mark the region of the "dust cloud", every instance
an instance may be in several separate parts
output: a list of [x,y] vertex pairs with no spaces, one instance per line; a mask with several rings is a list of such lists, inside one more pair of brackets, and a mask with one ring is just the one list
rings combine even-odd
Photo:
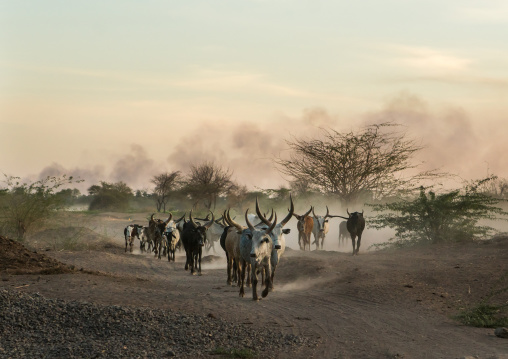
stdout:
[[273,160],[278,157],[285,158],[289,155],[287,142],[297,138],[319,138],[323,133],[323,129],[331,129],[339,131],[358,131],[362,126],[390,121],[402,125],[401,129],[424,148],[415,155],[415,162],[422,163],[420,170],[437,170],[454,174],[463,179],[478,179],[490,174],[507,177],[508,173],[504,165],[508,159],[507,143],[502,132],[497,130],[494,122],[483,123],[473,118],[460,107],[451,105],[431,106],[417,95],[407,92],[402,92],[389,98],[379,110],[367,112],[354,118],[343,118],[320,107],[308,108],[296,115],[274,114],[270,119],[257,122],[227,120],[201,123],[180,133],[178,131],[155,133],[148,143],[142,141],[126,144],[126,152],[106,155],[97,166],[65,167],[56,162],[44,168],[38,177],[66,174],[87,180],[79,189],[83,190],[100,181],[114,182],[123,181],[133,188],[150,190],[153,186],[150,182],[151,176],[168,171],[180,171],[185,175],[191,164],[212,161],[232,171],[234,181],[252,190],[262,188],[276,188],[287,185],[287,180],[277,169]]

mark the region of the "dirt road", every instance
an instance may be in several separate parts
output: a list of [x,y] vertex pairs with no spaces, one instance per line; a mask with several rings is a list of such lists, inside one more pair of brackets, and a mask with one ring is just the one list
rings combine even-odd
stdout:
[[[237,288],[226,285],[225,259],[213,256],[206,257],[201,276],[192,276],[183,269],[184,257],[180,253],[175,264],[156,259],[152,255],[125,253],[121,247],[108,248],[101,251],[51,251],[44,253],[69,265],[100,273],[96,274],[77,273],[50,275],[14,275],[3,273],[0,285],[28,292],[38,292],[46,297],[127,306],[142,306],[156,308],[169,308],[191,314],[208,314],[258,329],[269,326],[283,332],[314,338],[318,345],[302,348],[296,357],[309,358],[461,358],[471,355],[480,358],[508,358],[508,340],[495,337],[492,329],[482,329],[463,326],[451,318],[458,309],[483,297],[494,283],[497,275],[508,270],[508,239],[481,244],[439,246],[406,250],[367,252],[353,258],[350,254],[331,251],[304,252],[288,249],[276,273],[275,290],[259,302],[252,301],[249,288],[245,298],[239,298]],[[296,356],[279,353],[280,358]]]

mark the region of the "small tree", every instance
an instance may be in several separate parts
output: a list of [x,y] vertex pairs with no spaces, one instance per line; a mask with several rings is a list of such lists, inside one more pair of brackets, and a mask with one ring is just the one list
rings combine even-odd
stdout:
[[179,185],[180,173],[179,171],[175,171],[170,173],[164,173],[154,176],[151,181],[155,186],[153,193],[155,194],[156,203],[158,212],[162,210],[166,213],[166,205],[172,192],[177,189]]
[[3,230],[19,239],[24,239],[26,234],[44,223],[63,206],[65,200],[64,196],[57,195],[57,190],[64,185],[76,182],[81,182],[81,180],[76,181],[71,177],[64,175],[60,177],[51,177],[49,176],[44,179],[30,183],[21,182],[19,177],[9,176],[5,176],[6,187],[1,191],[0,202],[0,223]]
[[193,199],[195,207],[201,200],[208,211],[213,206],[214,210],[218,196],[227,194],[230,190],[234,188],[234,184],[231,179],[233,172],[211,162],[206,161],[200,164],[191,166],[190,172],[185,180],[185,184],[183,191]]
[[479,220],[490,220],[501,219],[508,214],[500,208],[495,206],[500,201],[477,190],[493,178],[487,178],[468,185],[462,190],[456,190],[438,195],[432,191],[427,191],[421,186],[419,197],[413,200],[401,200],[386,204],[377,204],[371,205],[376,212],[385,212],[369,220],[369,226],[378,229],[388,227],[395,230],[394,244],[401,246],[419,243],[437,243],[441,242],[471,240],[485,237],[494,233],[495,229],[489,226],[479,224]]
[[423,179],[432,178],[440,175],[431,171],[423,172],[410,176],[401,176],[408,170],[419,166],[411,163],[412,156],[423,148],[413,140],[407,139],[404,133],[392,132],[387,130],[397,125],[389,123],[375,125],[369,126],[358,132],[340,133],[334,130],[323,130],[323,139],[297,139],[287,142],[291,150],[290,159],[277,158],[276,162],[282,173],[291,177],[293,182],[305,184],[307,188],[315,188],[323,193],[335,195],[345,204],[353,204],[359,200],[365,198],[377,199],[403,191],[414,189],[415,185]]
[[129,200],[133,195],[132,189],[123,182],[111,183],[101,181],[101,185],[93,185],[88,190],[89,193],[93,198],[89,206],[89,210],[124,210],[128,208],[129,204]]

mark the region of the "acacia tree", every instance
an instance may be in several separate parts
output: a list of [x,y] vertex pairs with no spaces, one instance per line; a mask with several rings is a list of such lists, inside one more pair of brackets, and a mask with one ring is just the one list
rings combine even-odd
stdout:
[[194,207],[201,201],[208,210],[213,206],[214,210],[218,196],[226,194],[236,186],[231,179],[233,172],[218,165],[210,161],[206,161],[199,164],[190,166],[190,171],[185,180],[184,179],[185,185],[183,191],[191,197],[194,201]]
[[166,205],[169,200],[171,193],[176,190],[179,185],[180,171],[175,171],[170,173],[168,172],[157,175],[152,178],[151,181],[155,186],[153,193],[155,194],[156,203],[158,212],[162,210],[166,213]]
[[341,133],[334,130],[323,130],[323,139],[296,139],[286,141],[291,151],[289,159],[278,158],[275,160],[280,172],[291,177],[294,182],[305,183],[308,187],[317,189],[323,193],[336,195],[344,204],[356,203],[362,196],[368,196],[372,199],[378,199],[387,196],[393,196],[401,191],[414,190],[421,180],[427,179],[442,175],[431,171],[421,172],[415,175],[404,177],[402,173],[419,166],[411,163],[413,155],[422,149],[414,140],[407,139],[405,134],[391,130],[397,124],[387,123],[368,126],[358,132]]
[[63,186],[75,182],[81,182],[82,180],[74,180],[72,176],[68,177],[64,175],[59,177],[49,176],[43,179],[30,183],[21,181],[19,177],[9,176],[5,176],[5,188],[0,191],[0,227],[8,233],[13,235],[19,239],[24,239],[25,235],[36,227],[45,223],[56,211],[64,206],[64,197],[57,195],[57,190]]

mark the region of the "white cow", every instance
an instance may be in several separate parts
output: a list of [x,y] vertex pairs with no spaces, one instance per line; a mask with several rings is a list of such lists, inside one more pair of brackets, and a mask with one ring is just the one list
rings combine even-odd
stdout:
[[140,229],[144,227],[141,226],[136,224],[132,224],[127,226],[124,230],[125,244],[125,252],[127,252],[127,248],[129,245],[129,252],[133,252],[134,237],[136,237],[140,240],[139,233]]
[[[245,218],[248,228],[243,230],[240,239],[240,270],[241,282],[239,295],[243,297],[245,293],[244,290],[244,284],[247,265],[250,261],[251,269],[253,300],[260,300],[257,293],[258,273],[271,273],[271,260],[273,248],[272,231],[277,224],[276,214],[273,224],[266,228],[254,227],[249,220],[246,211]],[[262,297],[267,297],[271,284],[271,276],[267,275],[264,281],[265,288],[262,292]]]
[[173,263],[175,260],[175,253],[178,242],[179,244],[180,238],[180,233],[175,222],[176,221],[171,220],[168,224],[165,231],[164,235],[166,239],[168,260],[169,261],[173,260]]
[[316,244],[316,250],[320,250],[320,239],[321,241],[321,249],[323,249],[324,241],[325,237],[329,230],[329,223],[328,218],[334,217],[329,214],[329,210],[326,205],[327,212],[325,216],[320,216],[316,215],[313,207],[312,210],[314,221],[313,228],[312,232],[314,236],[314,240],[313,244]]
[[[270,234],[274,245],[271,256],[271,270],[270,275],[271,279],[270,284],[270,289],[273,289],[273,284],[275,271],[280,260],[285,251],[286,244],[286,240],[284,234],[289,234],[291,229],[282,229],[289,221],[292,217],[294,212],[294,204],[292,200],[292,196],[290,194],[290,209],[288,215],[278,224],[274,227]],[[256,212],[259,217],[264,224],[269,227],[271,224],[270,220],[266,220],[265,216],[262,215],[259,207],[258,200],[256,197]]]

